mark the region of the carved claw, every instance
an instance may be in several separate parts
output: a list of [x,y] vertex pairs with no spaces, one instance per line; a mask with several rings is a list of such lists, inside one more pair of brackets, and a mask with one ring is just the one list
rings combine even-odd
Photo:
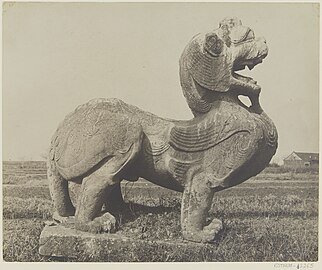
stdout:
[[74,216],[70,216],[64,217],[60,215],[59,215],[57,211],[56,210],[53,214],[53,217],[52,217],[55,222],[60,223],[68,223],[73,221],[74,220]]

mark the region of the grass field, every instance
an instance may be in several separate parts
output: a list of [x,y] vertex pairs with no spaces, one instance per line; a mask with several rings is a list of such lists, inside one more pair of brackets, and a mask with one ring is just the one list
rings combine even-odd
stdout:
[[[217,193],[210,211],[210,216],[220,218],[224,224],[224,229],[211,245],[198,246],[194,249],[188,249],[183,252],[167,246],[158,245],[158,250],[147,252],[143,248],[134,250],[121,256],[117,255],[106,258],[88,258],[80,257],[76,261],[150,261],[177,261],[233,261],[237,262],[246,261],[318,261],[318,175],[310,173],[278,173],[266,172],[236,187]],[[22,173],[19,177],[12,175],[8,182],[8,177],[4,179],[3,190],[3,255],[5,261],[62,261],[62,259],[43,257],[38,254],[38,241],[45,222],[51,218],[52,207],[46,179],[42,177],[32,178],[32,174],[25,178]],[[144,182],[136,184],[130,183],[123,185],[123,191],[127,204],[126,209],[117,216],[122,234],[137,239],[143,239],[172,241],[181,240],[180,227],[180,194],[161,188],[156,188]],[[75,261],[75,259],[63,259],[63,261]]]

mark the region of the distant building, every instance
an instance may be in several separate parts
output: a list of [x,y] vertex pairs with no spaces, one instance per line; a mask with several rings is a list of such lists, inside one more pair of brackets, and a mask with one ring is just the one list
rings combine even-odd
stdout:
[[319,166],[319,154],[317,153],[310,153],[296,152],[292,152],[289,156],[284,159],[284,166],[291,167],[314,167],[318,168]]

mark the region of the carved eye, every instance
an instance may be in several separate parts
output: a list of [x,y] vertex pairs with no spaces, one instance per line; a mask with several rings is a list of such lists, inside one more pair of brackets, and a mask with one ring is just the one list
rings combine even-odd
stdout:
[[249,30],[246,34],[243,40],[243,41],[252,40],[255,38],[255,35],[253,30],[249,29]]
[[231,35],[232,43],[237,44],[247,41],[252,40],[254,40],[255,36],[254,31],[251,29],[247,27],[240,27],[235,29],[234,28],[234,32],[233,30],[230,35]]
[[205,43],[204,47],[207,52],[211,55],[216,57],[219,56],[223,49],[224,43],[216,34],[212,33],[211,34],[207,34],[205,39]]

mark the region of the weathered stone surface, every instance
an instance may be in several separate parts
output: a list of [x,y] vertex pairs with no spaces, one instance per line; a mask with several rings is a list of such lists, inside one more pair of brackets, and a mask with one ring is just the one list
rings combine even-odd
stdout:
[[183,253],[186,248],[192,249],[195,247],[200,246],[200,244],[182,240],[176,241],[145,240],[135,239],[123,236],[120,232],[113,234],[94,234],[77,230],[72,227],[67,227],[60,225],[50,226],[46,225],[41,234],[39,244],[39,253],[42,255],[47,256],[71,258],[80,259],[93,259],[109,261],[109,258],[113,256],[113,261],[115,261],[115,256],[119,255],[119,261],[123,261],[121,254],[126,254],[126,252],[133,252],[137,251],[143,254],[147,251],[159,246],[167,247],[171,249],[182,249]]
[[[239,75],[235,72],[247,66],[251,69],[266,57],[268,50],[265,40],[261,38],[255,38],[254,32],[235,18],[228,18],[220,22],[219,28],[204,35],[198,35],[190,42],[184,51],[180,61],[180,75],[182,88],[190,108],[195,116],[192,120],[182,121],[161,118],[117,99],[96,99],[78,107],[64,119],[53,136],[48,161],[48,176],[51,194],[57,212],[53,215],[56,220],[64,220],[64,217],[75,215],[75,225],[78,230],[100,233],[100,232],[116,232],[116,221],[112,214],[122,208],[123,200],[119,184],[123,179],[135,181],[142,177],[153,183],[174,190],[183,192],[181,219],[182,234],[185,239],[203,243],[212,241],[222,228],[221,220],[214,219],[208,224],[208,211],[216,192],[239,184],[262,171],[268,164],[277,149],[277,131],[273,123],[262,109],[259,102],[260,86],[252,79]],[[238,100],[238,95],[249,96],[252,105],[248,107]],[[101,216],[103,203],[108,211]]]

